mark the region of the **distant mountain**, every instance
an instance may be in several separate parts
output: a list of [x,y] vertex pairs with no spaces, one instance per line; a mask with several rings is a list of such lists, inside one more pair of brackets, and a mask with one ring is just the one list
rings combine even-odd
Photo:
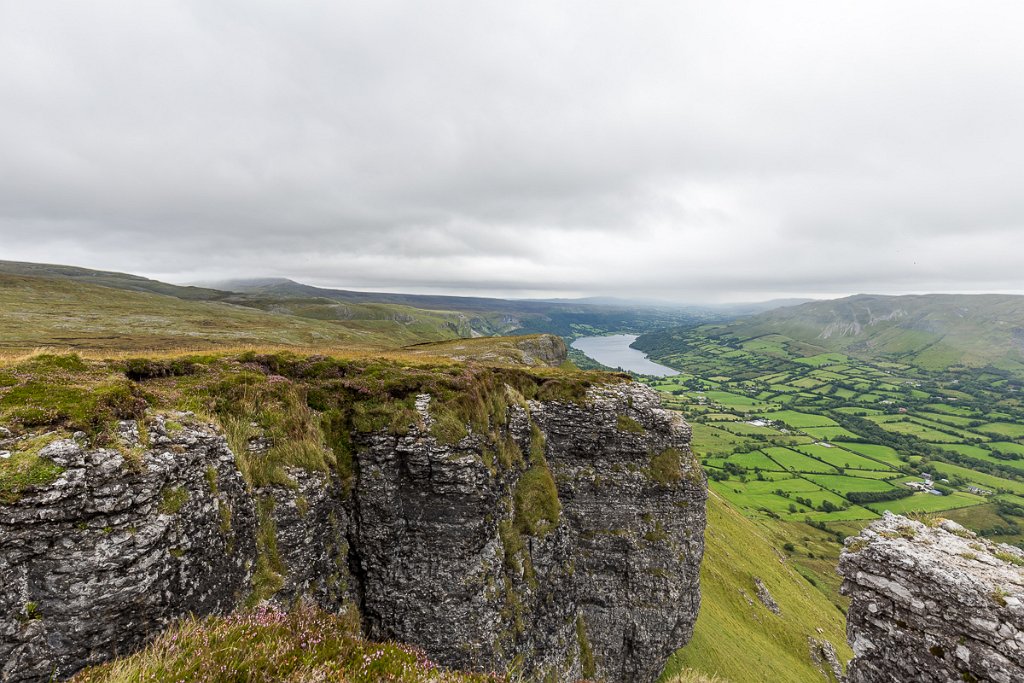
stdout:
[[745,339],[774,334],[782,335],[822,350],[843,352],[857,356],[897,360],[928,369],[942,369],[957,365],[973,367],[991,366],[1016,372],[1024,372],[1024,296],[931,294],[901,296],[859,295],[828,301],[817,301],[773,310],[710,328],[709,333]]
[[[238,292],[297,296],[309,296],[356,303],[393,303],[429,309],[460,310],[506,311],[518,313],[533,312],[546,312],[555,306],[577,310],[582,306],[606,306],[602,304],[579,301],[565,301],[555,302],[539,300],[496,299],[497,298],[374,292],[324,288],[308,285],[285,278],[256,278],[231,280],[215,283],[217,288]],[[617,304],[618,308],[627,307],[623,304]]]
[[549,303],[594,305],[607,306],[652,308],[685,311],[693,315],[712,315],[720,317],[732,317],[749,315],[781,307],[801,304],[815,300],[806,298],[796,298],[778,299],[756,302],[748,302],[713,304],[688,304],[656,299],[637,299],[614,297],[585,297],[581,298],[561,298],[538,300]]
[[785,298],[756,302],[729,303],[709,307],[710,309],[737,316],[746,316],[780,308],[798,305],[815,301],[814,299],[804,298]]
[[553,301],[373,292],[321,288],[282,278],[218,281],[217,287],[244,294],[281,298],[311,298],[356,304],[362,303],[391,304],[436,311],[457,311],[468,317],[475,331],[484,334],[520,334],[549,333],[567,337],[616,330],[640,332],[674,325],[724,320],[726,316],[708,311],[638,306],[625,300],[591,301]]

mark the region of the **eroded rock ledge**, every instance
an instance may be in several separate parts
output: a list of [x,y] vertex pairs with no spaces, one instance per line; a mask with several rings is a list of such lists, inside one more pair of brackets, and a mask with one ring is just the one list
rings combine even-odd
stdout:
[[849,683],[869,683],[899,681],[991,681],[1009,683],[1024,679],[1024,552],[1016,548],[987,541],[949,520],[932,526],[888,513],[857,536],[848,540],[838,568],[844,579],[842,591],[851,598],[846,632],[855,654],[848,671]]
[[[52,440],[37,455],[64,469],[56,479],[0,507],[0,681],[41,681],[68,676],[84,666],[135,650],[174,620],[188,614],[223,614],[264,597],[286,604],[303,597],[333,611],[353,602],[359,607],[368,636],[415,643],[440,663],[457,668],[502,671],[515,667],[531,679],[574,680],[587,676],[612,681],[653,681],[667,657],[689,639],[700,602],[698,576],[703,547],[705,480],[689,449],[689,428],[681,419],[659,408],[655,394],[643,386],[624,383],[590,388],[585,402],[532,401],[513,404],[489,435],[469,432],[452,445],[432,437],[428,395],[417,400],[418,422],[403,430],[354,435],[351,476],[287,468],[290,485],[247,486],[221,431],[187,413],[148,413],[142,421],[122,421],[117,443],[96,449],[82,436]],[[542,500],[545,480],[556,484],[557,501]],[[13,436],[0,447],[17,450]],[[494,433],[503,441],[496,457]]]

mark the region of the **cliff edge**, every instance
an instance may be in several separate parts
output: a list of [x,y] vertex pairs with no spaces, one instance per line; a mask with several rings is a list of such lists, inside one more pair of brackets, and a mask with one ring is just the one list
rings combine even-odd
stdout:
[[[52,372],[38,364],[13,370],[11,388],[0,389],[0,456],[0,585],[0,681],[45,681],[136,650],[182,616],[224,614],[265,601],[286,606],[303,599],[335,613],[356,606],[368,637],[414,644],[444,666],[474,671],[519,672],[530,680],[654,681],[669,655],[689,640],[699,607],[706,487],[701,469],[689,450],[689,427],[677,416],[660,409],[655,393],[622,377],[450,364],[434,367],[249,355],[175,364],[143,362]],[[11,397],[52,380],[54,393],[83,372],[99,384],[88,389],[96,401],[90,413],[26,410]]]
[[844,578],[842,592],[851,598],[846,632],[855,654],[848,668],[849,683],[877,683],[893,681],[992,681],[1006,683],[1024,680],[1024,551],[1011,546],[989,542],[951,521],[938,521],[932,526],[886,512],[885,517],[869,526],[859,536],[848,539],[838,567]]

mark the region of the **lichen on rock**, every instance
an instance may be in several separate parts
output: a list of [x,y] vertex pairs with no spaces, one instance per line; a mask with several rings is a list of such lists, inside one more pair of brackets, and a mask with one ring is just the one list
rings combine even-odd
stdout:
[[888,513],[848,542],[838,567],[843,577],[842,592],[850,597],[847,632],[855,654],[847,672],[850,683],[877,683],[898,680],[931,681],[991,681],[1009,683],[1024,680],[1024,550],[983,539],[950,520],[936,520],[930,525]]
[[[176,396],[187,387],[187,399],[217,418],[155,406],[119,423],[49,442],[37,455],[54,471],[0,503],[0,681],[42,681],[132,651],[185,614],[218,615],[267,599],[282,606],[309,600],[334,613],[356,604],[368,636],[415,644],[444,666],[481,671],[518,671],[531,679],[570,681],[587,674],[606,681],[653,682],[667,657],[690,638],[700,601],[698,579],[703,546],[705,479],[689,448],[689,427],[677,416],[661,409],[654,391],[619,376],[459,365],[405,368],[392,362],[358,364],[329,358],[244,354],[236,359],[189,362],[184,376],[146,363],[128,364],[140,382],[151,382],[149,396]],[[4,449],[16,453],[29,432],[22,426],[4,434]],[[459,427],[438,430],[441,420]],[[144,394],[132,385],[126,395]]]

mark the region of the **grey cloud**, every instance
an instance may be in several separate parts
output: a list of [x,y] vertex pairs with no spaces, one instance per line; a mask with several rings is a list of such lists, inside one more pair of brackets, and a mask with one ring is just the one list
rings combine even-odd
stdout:
[[1024,279],[1014,257],[1024,249],[1024,127],[1024,46],[1016,36],[1024,11],[1017,2],[623,2],[240,2],[0,1],[0,257],[128,270],[179,281],[253,275],[281,275],[322,285],[489,294],[639,294],[694,301],[862,291],[1024,291]]

